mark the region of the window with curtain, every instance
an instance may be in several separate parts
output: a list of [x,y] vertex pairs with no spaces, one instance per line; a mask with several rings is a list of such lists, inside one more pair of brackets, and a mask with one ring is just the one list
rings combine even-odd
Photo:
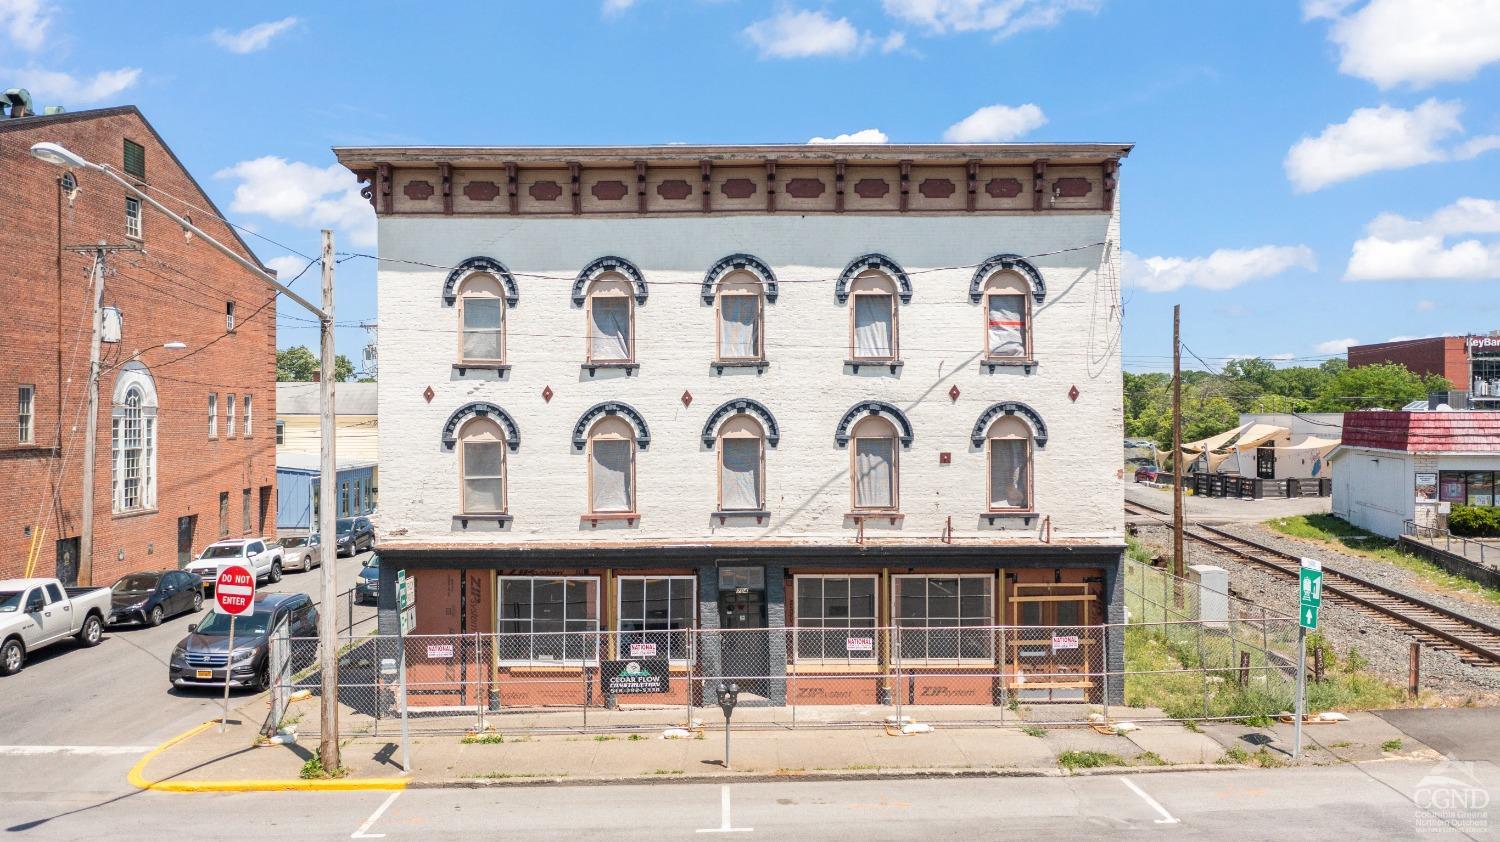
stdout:
[[504,358],[504,298],[499,280],[488,274],[476,274],[467,278],[459,288],[458,299],[461,334],[460,362],[501,362]]
[[893,612],[896,625],[900,627],[898,652],[904,660],[942,660],[993,659],[992,637],[988,630],[976,628],[994,626],[993,577],[986,575],[958,576],[897,576],[893,578]]
[[588,297],[588,310],[589,360],[593,362],[633,362],[633,300],[629,283],[625,280],[605,276],[593,282]]
[[695,617],[697,581],[693,576],[643,577],[621,576],[619,580],[619,657],[665,657],[675,661],[686,661],[692,658],[692,630]]
[[462,497],[460,510],[467,514],[497,514],[506,512],[504,465],[506,446],[503,433],[496,423],[486,418],[473,418],[460,431]]
[[208,396],[208,437],[212,439],[218,437],[218,420],[217,393],[210,393]]
[[897,508],[897,442],[894,429],[884,418],[870,417],[856,424],[853,436],[853,496],[855,509],[889,510]]
[[625,422],[617,418],[605,418],[596,423],[590,434],[589,445],[589,461],[590,513],[634,512],[634,430]]
[[501,661],[510,664],[536,662],[598,662],[599,607],[598,603],[599,581],[597,577],[524,577],[502,576],[499,580],[499,598],[497,608],[498,649]]
[[794,610],[796,631],[796,654],[799,659],[875,660],[876,654],[876,604],[877,580],[875,576],[830,576],[798,575],[795,580]]
[[996,420],[991,426],[988,435],[989,461],[989,509],[994,510],[1029,510],[1031,506],[1031,463],[1032,459],[1030,430],[1023,421],[1013,416],[1006,416]]
[[226,395],[226,436],[230,438],[234,438],[236,431],[236,397],[233,393]]
[[894,358],[893,327],[893,315],[894,297],[888,294],[862,294],[854,296],[855,312],[854,358]]
[[724,278],[719,284],[718,315],[718,359],[723,360],[758,360],[764,357],[762,342],[762,288],[758,279],[746,272],[735,272]]
[[253,435],[253,395],[247,394],[243,396],[243,435],[249,437]]
[[156,491],[155,461],[157,438],[157,412],[154,388],[141,369],[127,372],[131,382],[117,395],[111,418],[111,476],[113,508],[115,512],[127,512],[155,507]]
[[719,506],[721,511],[762,511],[765,507],[763,476],[764,432],[759,423],[747,415],[736,415],[725,421],[719,432]]
[[1025,296],[1009,294],[992,294],[987,297],[987,354],[992,357],[1026,357]]

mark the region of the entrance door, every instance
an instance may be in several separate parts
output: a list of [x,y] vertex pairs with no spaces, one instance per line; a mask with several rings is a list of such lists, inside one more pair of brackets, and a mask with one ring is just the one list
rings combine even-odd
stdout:
[[1264,447],[1257,449],[1256,459],[1257,477],[1261,479],[1275,479],[1276,467],[1276,457],[1274,448]]
[[74,537],[58,540],[56,544],[56,577],[66,586],[76,586],[79,565],[80,543],[80,538]]
[[720,626],[724,630],[722,650],[723,660],[722,674],[735,680],[744,692],[765,697],[767,692],[767,682],[764,677],[769,675],[769,639],[766,631],[767,619],[763,567],[726,567],[719,570],[720,598]]
[[192,547],[197,518],[196,514],[178,518],[177,539],[177,562],[180,568],[185,567],[193,560]]

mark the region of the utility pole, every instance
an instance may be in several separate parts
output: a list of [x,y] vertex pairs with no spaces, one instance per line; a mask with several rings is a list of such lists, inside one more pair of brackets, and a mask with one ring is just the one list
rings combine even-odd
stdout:
[[1180,320],[1180,305],[1174,305],[1173,316],[1173,378],[1172,419],[1173,467],[1174,480],[1173,487],[1173,572],[1179,579],[1185,576],[1184,539],[1184,513],[1183,484],[1186,473],[1182,455],[1181,361]]
[[323,609],[319,616],[320,649],[322,653],[320,755],[324,770],[333,775],[341,766],[338,727],[338,670],[336,593],[337,539],[335,502],[336,498],[335,401],[336,361],[334,335],[334,274],[335,258],[332,232],[325,228],[322,232],[322,304],[320,338],[321,351],[320,404],[321,465],[318,516],[318,528],[324,560],[321,566],[321,605]]
[[100,362],[102,334],[104,283],[107,254],[118,251],[137,251],[138,247],[131,245],[108,245],[102,240],[96,246],[69,246],[66,251],[94,254],[91,272],[91,311],[92,331],[88,380],[87,416],[83,458],[81,521],[77,578],[78,584],[93,585],[93,532],[97,447]]

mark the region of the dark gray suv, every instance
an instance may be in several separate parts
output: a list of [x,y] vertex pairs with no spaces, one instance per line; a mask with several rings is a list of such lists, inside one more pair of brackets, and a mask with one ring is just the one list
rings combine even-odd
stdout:
[[189,634],[175,648],[169,661],[169,679],[174,687],[224,687],[227,680],[228,686],[264,690],[269,687],[269,634],[283,621],[288,623],[290,637],[314,637],[317,633],[317,609],[306,594],[258,593],[255,598],[254,613],[234,618],[233,653],[229,652],[230,614],[210,613],[204,621],[189,628]]

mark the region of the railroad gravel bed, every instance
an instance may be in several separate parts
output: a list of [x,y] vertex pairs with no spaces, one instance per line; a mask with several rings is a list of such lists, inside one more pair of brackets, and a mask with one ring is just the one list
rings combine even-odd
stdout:
[[[1320,617],[1320,632],[1332,643],[1342,659],[1353,647],[1369,664],[1370,670],[1402,685],[1408,681],[1410,637],[1392,625],[1351,608],[1325,601]],[[1312,555],[1314,548],[1330,566],[1433,602],[1493,623],[1494,610],[1486,608],[1483,615],[1470,600],[1434,594],[1425,581],[1423,589],[1412,586],[1413,573],[1341,554],[1323,552],[1320,548],[1273,533],[1255,525],[1222,527],[1226,531],[1287,552]],[[1211,563],[1228,571],[1232,595],[1293,618],[1298,613],[1296,581],[1190,540],[1186,544],[1189,564]],[[1500,668],[1472,667],[1451,654],[1423,647],[1421,686],[1440,695],[1446,704],[1500,704]],[[1170,556],[1171,534],[1169,527],[1141,526],[1137,534],[1142,542]]]

